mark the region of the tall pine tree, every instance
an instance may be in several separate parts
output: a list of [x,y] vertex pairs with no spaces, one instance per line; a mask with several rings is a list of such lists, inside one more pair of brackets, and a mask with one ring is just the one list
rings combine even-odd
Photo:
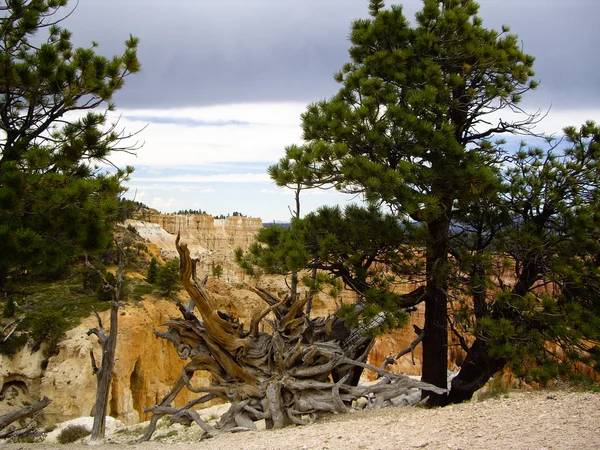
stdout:
[[98,110],[104,107],[108,111],[113,109],[112,96],[123,87],[126,77],[140,69],[136,51],[138,40],[132,36],[127,40],[123,54],[109,58],[96,54],[95,42],[88,48],[75,48],[71,42],[71,32],[61,27],[67,0],[8,0],[0,3],[0,82],[2,86],[0,104],[0,286],[22,273],[55,276],[65,272],[77,254],[103,249],[112,238],[112,225],[118,218],[119,196],[123,191],[122,183],[133,170],[129,167],[110,174],[100,168],[101,163],[109,163],[110,152],[129,149],[123,145],[124,133],[107,123],[107,114]]
[[[523,94],[536,87],[532,70],[534,58],[524,53],[516,36],[504,27],[501,32],[486,29],[477,15],[478,4],[470,0],[425,0],[413,26],[404,16],[400,5],[384,9],[384,1],[370,0],[370,18],[354,21],[350,35],[350,60],[334,77],[341,86],[339,92],[330,99],[311,104],[302,116],[303,137],[306,141],[300,158],[295,147],[288,148],[295,160],[311,161],[306,166],[312,168],[308,184],[321,180],[329,181],[340,191],[364,194],[367,200],[385,204],[407,223],[416,223],[421,226],[413,241],[425,248],[425,337],[423,341],[423,380],[441,387],[446,387],[449,291],[452,269],[448,256],[452,237],[451,226],[457,205],[474,201],[486,190],[494,190],[500,181],[494,168],[500,158],[498,148],[487,140],[497,134],[527,131],[537,117],[526,114],[516,121],[512,119]],[[290,159],[290,153],[271,172],[277,181],[283,178]],[[431,403],[443,403],[445,399],[432,395]]]

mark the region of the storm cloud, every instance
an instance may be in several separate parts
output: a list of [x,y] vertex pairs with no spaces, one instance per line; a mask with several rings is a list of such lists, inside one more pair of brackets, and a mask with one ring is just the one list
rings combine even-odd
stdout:
[[[224,1],[178,0],[167,2],[155,0],[80,0],[78,7],[65,25],[73,31],[77,45],[86,45],[93,40],[100,42],[100,52],[111,55],[118,52],[130,33],[141,38],[139,56],[143,67],[141,73],[129,79],[127,85],[116,99],[120,108],[173,108],[235,103],[274,102],[311,102],[334,95],[337,88],[332,76],[347,60],[348,36],[352,20],[368,15],[368,0],[234,0]],[[522,40],[525,51],[536,57],[536,76],[542,83],[539,89],[524,99],[524,105],[535,108],[590,109],[600,104],[600,53],[597,49],[600,33],[597,21],[600,16],[600,3],[595,0],[481,0],[480,14],[486,26],[498,29],[505,23]],[[410,20],[423,3],[417,0],[405,0],[404,13]]]

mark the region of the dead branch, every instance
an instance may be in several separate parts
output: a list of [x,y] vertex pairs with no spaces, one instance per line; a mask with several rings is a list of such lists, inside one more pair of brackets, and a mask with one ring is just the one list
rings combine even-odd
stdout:
[[43,397],[41,400],[33,404],[4,415],[0,416],[0,430],[2,430],[12,423],[16,421],[30,416],[42,410],[52,402],[48,397]]
[[394,356],[387,357],[382,364],[381,369],[385,369],[389,364],[395,364],[398,359],[404,355],[410,352],[411,356],[412,364],[415,365],[414,355],[414,351],[416,347],[424,338],[426,333],[425,330],[420,329],[417,325],[413,325],[414,330],[418,335],[416,339],[405,349],[404,349]]
[[5,326],[2,330],[1,336],[2,334],[3,336],[7,329],[9,329],[12,325],[12,328],[8,333],[3,339],[2,342],[6,342],[10,337],[16,330],[18,326],[25,318],[25,316],[24,316],[19,319],[16,319],[11,322]]
[[[195,316],[193,305],[179,307],[183,318],[172,319],[163,324],[168,331],[155,331],[155,335],[172,343],[181,358],[189,360],[169,394],[158,405],[145,410],[153,413],[148,431],[137,441],[146,441],[150,439],[160,418],[166,415],[173,422],[199,425],[209,437],[224,431],[232,432],[256,429],[255,421],[265,419],[268,428],[279,428],[293,424],[306,424],[322,413],[339,413],[347,411],[354,400],[366,396],[373,397],[372,405],[376,407],[390,405],[393,399],[412,389],[423,389],[442,394],[445,390],[374,366],[366,362],[374,341],[367,333],[380,325],[385,316],[363,321],[355,328],[347,327],[344,321],[334,316],[309,319],[304,310],[310,296],[296,296],[295,301],[287,302],[260,288],[252,288],[269,306],[252,316],[249,332],[244,332],[242,325],[226,314],[217,310],[216,303],[204,285],[197,281],[194,262],[187,247],[177,236],[176,244],[181,263],[181,281],[191,298],[200,317]],[[221,398],[232,405],[213,428],[200,420],[189,404],[182,408],[172,408],[171,403],[182,389],[207,394],[192,404],[202,403],[208,398]],[[380,382],[367,386],[357,386],[362,370],[373,371],[381,377]],[[211,374],[212,381],[209,386],[196,387],[190,382],[195,373],[202,370]],[[260,332],[260,324],[271,311],[275,315],[270,333]]]

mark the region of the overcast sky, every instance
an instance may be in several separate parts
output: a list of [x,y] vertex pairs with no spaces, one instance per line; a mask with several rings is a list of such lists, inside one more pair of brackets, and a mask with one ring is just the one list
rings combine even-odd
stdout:
[[[266,167],[283,156],[286,145],[300,142],[299,115],[308,103],[332,96],[338,88],[331,76],[347,61],[348,36],[352,20],[368,15],[368,0],[173,0],[169,2],[154,0],[80,0],[77,9],[64,25],[73,32],[76,45],[88,45],[93,39],[100,44],[99,51],[107,56],[118,53],[130,33],[140,38],[139,56],[143,71],[128,79],[125,87],[115,98],[122,125],[133,131],[148,123],[140,138],[146,143],[135,158],[116,157],[115,162],[133,164],[137,168],[129,185],[138,200],[166,212],[182,209],[202,209],[216,215],[238,211],[267,221],[288,219],[292,197],[274,186],[265,173]],[[480,14],[485,26],[498,29],[505,23],[522,40],[524,50],[536,57],[535,71],[541,87],[523,99],[523,105],[531,111],[552,109],[541,129],[558,133],[563,126],[580,124],[585,118],[600,121],[600,26],[600,1],[593,0],[481,0]],[[303,203],[305,212],[320,204],[348,201],[331,192],[323,192],[305,196]],[[419,0],[407,0],[403,2],[405,15],[411,19],[423,3]]]

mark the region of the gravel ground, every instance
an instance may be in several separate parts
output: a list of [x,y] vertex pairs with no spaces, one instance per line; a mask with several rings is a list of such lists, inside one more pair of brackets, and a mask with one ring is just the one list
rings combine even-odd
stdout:
[[[141,434],[141,426],[124,429],[109,437],[108,443],[95,446],[99,450],[120,449],[154,450],[168,448],[173,450],[240,449],[466,449],[600,449],[600,393],[560,391],[512,391],[506,396],[481,402],[476,401],[437,409],[401,407],[362,411],[334,416],[304,427],[291,427],[287,429],[226,434],[198,442],[199,433],[197,427],[184,428],[179,426],[159,428],[151,442],[127,445],[127,441]],[[41,443],[37,444],[0,444],[3,450],[66,449],[90,448],[82,443],[66,445]]]

